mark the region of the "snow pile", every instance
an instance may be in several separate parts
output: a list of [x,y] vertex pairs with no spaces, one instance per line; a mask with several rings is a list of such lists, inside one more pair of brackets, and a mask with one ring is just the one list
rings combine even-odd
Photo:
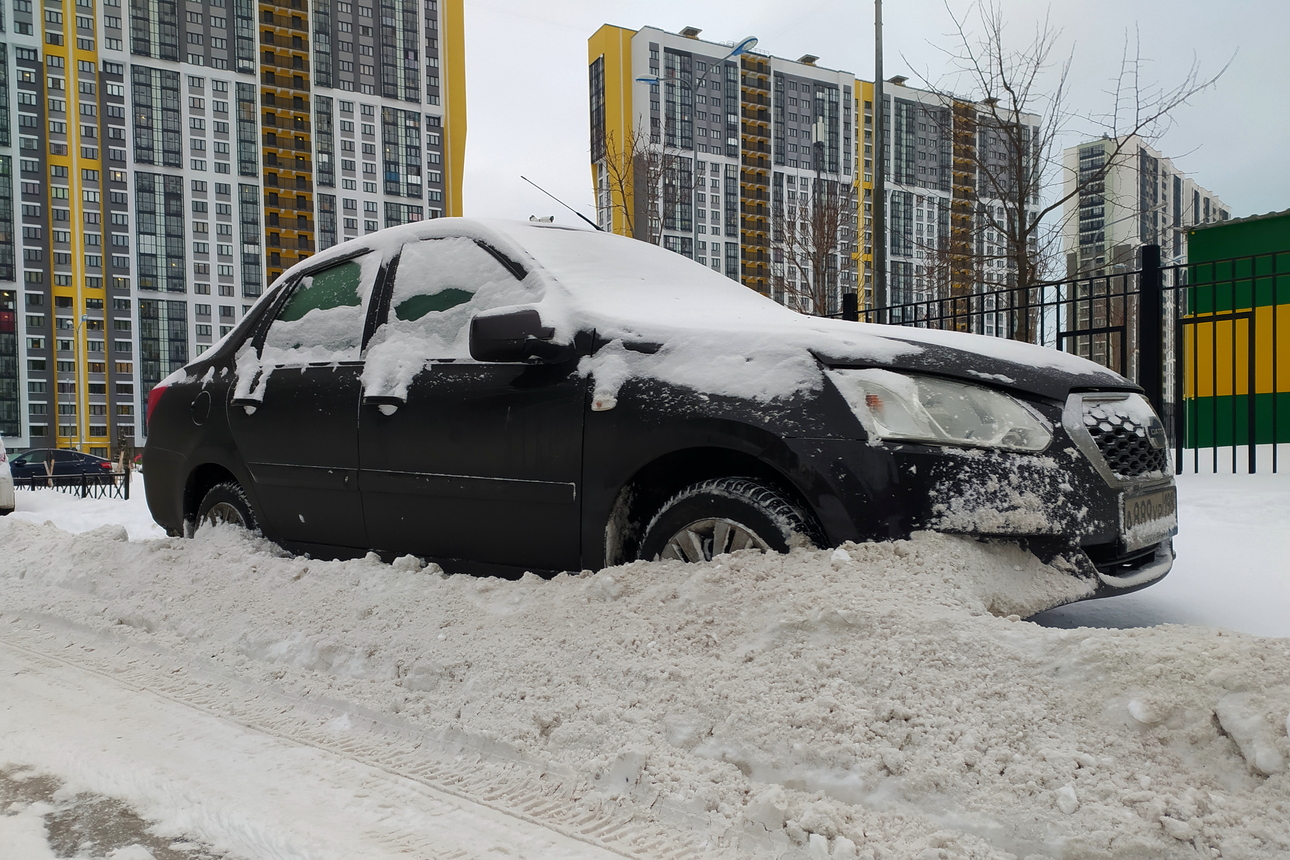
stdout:
[[146,646],[182,665],[202,665],[288,695],[334,702],[403,723],[425,736],[574,782],[579,795],[611,798],[640,816],[708,832],[746,854],[887,858],[1284,857],[1290,850],[1290,642],[1175,626],[1133,631],[1051,630],[1018,620],[1034,607],[1080,595],[1078,583],[1010,547],[925,533],[903,542],[768,556],[735,553],[708,564],[637,563],[596,573],[514,581],[446,576],[414,560],[326,562],[284,556],[272,546],[228,528],[203,529],[194,540],[127,541],[121,527],[70,535],[48,524],[0,522],[6,557],[0,573],[1,621],[63,625]]

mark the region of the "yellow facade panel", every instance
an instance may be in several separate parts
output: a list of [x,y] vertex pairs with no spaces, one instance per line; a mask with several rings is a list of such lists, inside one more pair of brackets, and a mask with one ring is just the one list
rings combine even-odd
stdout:
[[443,61],[443,85],[446,131],[443,148],[445,197],[444,202],[444,214],[451,217],[463,216],[463,193],[464,167],[467,127],[465,62],[465,41],[463,0],[443,0],[442,5],[444,42],[446,55]]
[[[634,79],[632,69],[632,39],[637,31],[612,25],[603,25],[588,40],[588,66],[603,58],[604,87],[604,125],[603,132],[607,148],[620,153],[638,132],[646,130],[634,128],[632,98]],[[611,201],[612,232],[626,236],[630,231],[626,213],[634,211],[635,201],[629,184],[625,189],[609,189],[610,195],[618,198]],[[596,172],[603,167],[592,163],[592,187],[600,194],[600,178]]]
[[[1290,349],[1276,349],[1276,339],[1286,341],[1290,336],[1290,305],[1259,306],[1236,318],[1222,318],[1206,323],[1204,315],[1188,317],[1184,327],[1185,396],[1189,399],[1219,396],[1244,395],[1250,393],[1250,367],[1252,354],[1254,371],[1254,394],[1290,393]],[[1250,340],[1252,325],[1254,339],[1252,352]]]

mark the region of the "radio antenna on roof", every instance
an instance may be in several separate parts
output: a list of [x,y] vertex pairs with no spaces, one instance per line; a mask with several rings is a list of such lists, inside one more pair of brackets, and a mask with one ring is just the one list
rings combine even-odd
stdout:
[[521,179],[533,186],[546,195],[576,215],[599,232],[603,229],[584,215],[535,183],[521,175]]

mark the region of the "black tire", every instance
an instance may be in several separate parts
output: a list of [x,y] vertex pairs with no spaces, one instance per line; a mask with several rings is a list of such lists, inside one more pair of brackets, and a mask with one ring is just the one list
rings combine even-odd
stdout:
[[258,526],[250,504],[241,486],[237,482],[230,481],[215,485],[207,492],[198,508],[195,526],[199,527],[205,523],[215,524],[226,523],[242,527],[250,531],[256,531]]
[[793,546],[819,544],[807,514],[777,491],[749,478],[731,477],[703,481],[684,488],[662,506],[647,526],[638,553],[638,559],[675,559],[694,562],[710,560],[715,555],[740,549],[755,549],[785,553]]

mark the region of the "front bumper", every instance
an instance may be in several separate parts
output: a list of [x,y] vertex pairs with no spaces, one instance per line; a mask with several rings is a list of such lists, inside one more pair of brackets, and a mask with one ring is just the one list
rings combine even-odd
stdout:
[[1134,546],[1124,528],[1123,501],[1174,486],[1172,476],[1161,474],[1110,483],[1085,452],[1060,433],[1048,451],[1035,455],[910,445],[873,445],[857,440],[791,440],[803,474],[815,479],[806,494],[818,514],[828,542],[906,539],[913,531],[928,530],[1019,542],[1047,562],[1060,556],[1077,575],[1095,582],[1094,598],[1129,593],[1158,581],[1170,571],[1174,557],[1170,535],[1162,533],[1155,543]]
[[1130,556],[1099,563],[1093,562],[1098,580],[1098,590],[1092,597],[1096,598],[1129,593],[1146,587],[1160,580],[1169,573],[1176,555],[1172,545],[1172,539],[1168,539]]

